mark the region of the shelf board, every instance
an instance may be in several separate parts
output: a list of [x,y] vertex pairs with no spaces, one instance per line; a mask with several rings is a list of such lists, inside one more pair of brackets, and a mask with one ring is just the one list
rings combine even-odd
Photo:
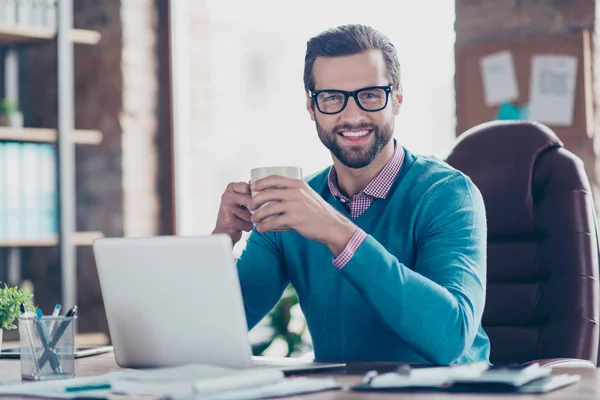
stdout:
[[[56,29],[48,27],[11,25],[5,24],[0,24],[0,44],[23,44],[55,40],[57,34]],[[98,44],[101,38],[101,34],[98,31],[78,29],[71,29],[71,39],[74,43],[92,45]]]
[[[111,344],[109,337],[105,334],[101,332],[81,333],[77,332],[75,338],[75,342],[76,346],[102,346]],[[16,339],[7,340],[5,339],[2,344],[4,348],[16,347],[20,347],[20,342],[16,336]],[[4,331],[5,338],[11,337],[8,335],[15,335],[19,332],[16,330],[14,331]]]
[[[59,245],[59,239],[57,235],[53,235],[43,239],[27,240],[0,240],[0,247],[51,247]],[[87,246],[92,244],[95,239],[104,237],[103,232],[78,232],[74,234],[73,240],[75,245],[80,246]]]
[[[28,127],[24,128],[0,127],[0,140],[24,141],[29,142],[57,142],[57,130],[48,128],[32,128]],[[87,144],[94,145],[102,142],[103,136],[100,131],[92,130],[74,130],[73,135],[73,141],[78,144]]]

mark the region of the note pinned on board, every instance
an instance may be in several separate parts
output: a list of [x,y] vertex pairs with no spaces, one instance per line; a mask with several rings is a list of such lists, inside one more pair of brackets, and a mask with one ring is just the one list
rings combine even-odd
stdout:
[[535,55],[532,59],[532,63],[530,87],[530,119],[554,126],[572,126],[575,98],[575,88],[577,73],[577,58],[569,55]]
[[481,58],[480,63],[482,77],[483,81],[484,97],[486,105],[491,107],[499,105],[503,103],[509,103],[517,100],[519,96],[513,58],[511,51],[506,50],[487,55]]
[[497,120],[521,120],[522,118],[520,109],[516,106],[511,104],[503,103],[499,108],[496,117]]

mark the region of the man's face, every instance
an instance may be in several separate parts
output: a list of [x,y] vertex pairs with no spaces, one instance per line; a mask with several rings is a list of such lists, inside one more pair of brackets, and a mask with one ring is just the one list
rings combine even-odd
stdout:
[[[311,99],[307,97],[307,106],[311,119],[315,121],[318,134],[321,141],[332,153],[337,159],[349,168],[362,168],[370,164],[390,141],[394,131],[394,119],[399,112],[402,96],[400,89],[392,88],[387,105],[384,109],[374,112],[365,111],[358,106],[354,98],[350,97],[344,109],[336,114],[322,114],[317,107],[313,107]],[[387,75],[386,65],[382,54],[377,49],[350,56],[330,57],[318,57],[314,63],[313,72],[315,86],[314,90],[338,90],[351,91],[374,86],[389,86],[391,82]]]

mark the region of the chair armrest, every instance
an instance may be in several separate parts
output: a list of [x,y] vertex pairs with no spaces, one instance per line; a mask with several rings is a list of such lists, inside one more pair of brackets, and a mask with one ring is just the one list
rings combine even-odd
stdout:
[[525,367],[534,363],[538,363],[541,367],[572,368],[580,368],[595,369],[596,365],[592,361],[588,360],[581,359],[567,358],[550,358],[546,359],[534,360],[521,364]]

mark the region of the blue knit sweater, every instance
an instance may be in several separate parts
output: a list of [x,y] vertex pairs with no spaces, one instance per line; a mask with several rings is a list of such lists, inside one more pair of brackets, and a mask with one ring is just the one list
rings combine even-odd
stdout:
[[[490,342],[481,325],[486,286],[486,238],[487,230],[484,204],[480,192],[468,177],[437,159],[416,155],[405,150],[406,159],[386,199],[376,199],[367,211],[352,221],[369,235],[345,267],[339,271],[332,264],[333,255],[325,245],[306,239],[294,231],[278,233],[251,233],[237,264],[249,328],[254,327],[275,305],[290,282],[294,286],[307,321],[317,359],[352,361],[398,361],[444,365],[489,360]],[[341,213],[351,218],[341,203],[333,197],[327,185],[329,167],[307,179],[310,186]]]

